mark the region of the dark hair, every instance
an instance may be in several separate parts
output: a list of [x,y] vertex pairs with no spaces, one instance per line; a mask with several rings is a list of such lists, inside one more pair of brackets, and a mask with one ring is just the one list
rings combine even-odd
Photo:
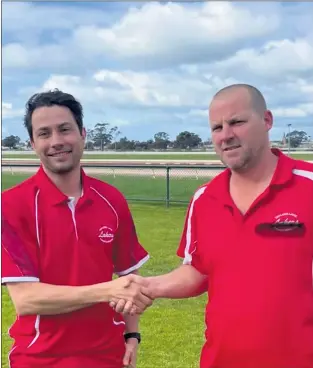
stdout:
[[24,125],[28,132],[30,139],[33,140],[32,119],[32,115],[35,110],[40,107],[51,106],[57,105],[67,107],[72,113],[78,126],[80,133],[82,133],[83,127],[83,109],[81,104],[71,94],[65,93],[57,89],[56,89],[45,92],[37,93],[30,97],[26,104],[26,112],[24,118]]

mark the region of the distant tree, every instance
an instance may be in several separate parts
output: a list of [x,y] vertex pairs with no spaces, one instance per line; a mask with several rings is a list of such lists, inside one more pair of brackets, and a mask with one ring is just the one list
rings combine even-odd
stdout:
[[169,143],[170,143],[169,136],[167,133],[163,132],[159,132],[154,135],[154,147],[157,149],[166,149]]
[[299,147],[301,144],[306,142],[309,141],[309,137],[307,133],[303,131],[299,131],[295,130],[286,135],[286,140],[288,144],[290,138],[290,147],[295,148]]
[[117,140],[118,136],[122,135],[121,134],[121,131],[119,130],[117,126],[116,126],[112,128],[111,127],[111,132],[110,132],[112,136],[112,138],[114,142],[113,146],[112,148],[116,150],[117,148]]
[[203,145],[210,146],[208,145],[212,145],[212,141],[213,140],[209,139],[205,141],[203,141]]
[[149,150],[153,148],[154,142],[151,140],[147,141],[135,141],[135,149],[138,150],[145,151]]
[[86,143],[85,148],[88,150],[93,150],[94,146],[94,133],[93,129],[87,129],[86,134]]
[[185,149],[189,149],[198,147],[202,142],[202,139],[196,134],[191,132],[185,131],[180,133],[179,133],[174,142],[174,147],[176,148]]
[[154,145],[154,141],[152,139],[148,139],[146,143],[147,143],[147,149],[149,150],[153,149]]
[[7,137],[5,137],[2,141],[2,146],[7,147],[11,149],[17,148],[16,147],[21,141],[20,137],[12,135],[11,135]]
[[95,125],[94,129],[92,129],[93,142],[94,146],[100,147],[102,151],[103,150],[105,146],[111,143],[113,139],[114,133],[115,135],[117,131],[117,127],[110,127],[109,123],[99,123]]
[[135,150],[135,145],[136,147],[135,141],[131,141],[126,138],[128,137],[123,137],[117,142],[116,143],[116,149],[122,151],[130,151]]

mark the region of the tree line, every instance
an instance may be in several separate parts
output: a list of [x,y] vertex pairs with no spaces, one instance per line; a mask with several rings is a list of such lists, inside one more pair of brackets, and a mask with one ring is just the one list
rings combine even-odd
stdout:
[[201,148],[204,144],[208,144],[211,142],[203,142],[199,135],[192,132],[186,131],[181,132],[177,135],[175,140],[170,140],[169,134],[165,132],[157,132],[152,138],[145,141],[134,140],[130,140],[125,136],[118,139],[121,134],[117,127],[112,127],[107,123],[99,123],[95,125],[94,129],[87,129],[86,149],[93,149],[102,150],[106,149],[121,150],[151,150],[153,149],[164,150],[169,148],[184,149]]
[[[199,136],[199,135],[189,131],[183,131],[178,134],[174,140],[171,140],[168,133],[164,132],[156,132],[153,137],[145,141],[133,140],[128,139],[126,136],[122,137],[118,127],[114,126],[113,127],[108,123],[97,123],[94,127],[86,130],[86,144],[85,148],[88,150],[114,150],[118,151],[151,150],[182,149],[196,149],[202,148],[211,144],[210,140],[203,141]],[[306,132],[295,130],[287,134],[286,134],[282,141],[282,144],[289,144],[290,140],[290,147],[295,148],[299,147],[302,144],[310,141],[310,138]],[[10,135],[2,139],[2,147],[6,147],[10,149],[15,149],[19,147],[21,143],[20,137],[14,135]],[[26,140],[26,146],[30,148],[30,142]]]

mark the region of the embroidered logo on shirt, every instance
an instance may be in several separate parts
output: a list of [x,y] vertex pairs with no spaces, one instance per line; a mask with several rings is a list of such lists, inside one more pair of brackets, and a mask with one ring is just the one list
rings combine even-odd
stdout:
[[99,230],[99,234],[98,236],[101,242],[106,243],[110,243],[112,242],[114,238],[114,234],[112,229],[106,226],[102,226]]
[[300,224],[299,220],[298,219],[298,215],[293,213],[283,213],[276,216],[274,222],[272,226],[278,231],[291,231],[297,228]]

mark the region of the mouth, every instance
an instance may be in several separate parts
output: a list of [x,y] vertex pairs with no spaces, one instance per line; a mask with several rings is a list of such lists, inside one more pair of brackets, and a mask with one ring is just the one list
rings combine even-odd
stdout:
[[238,146],[234,146],[228,147],[223,149],[224,152],[232,151],[237,149],[241,147],[240,145],[236,145]]
[[71,153],[73,151],[58,151],[60,152],[51,153],[53,154],[48,154],[49,157],[64,157]]

